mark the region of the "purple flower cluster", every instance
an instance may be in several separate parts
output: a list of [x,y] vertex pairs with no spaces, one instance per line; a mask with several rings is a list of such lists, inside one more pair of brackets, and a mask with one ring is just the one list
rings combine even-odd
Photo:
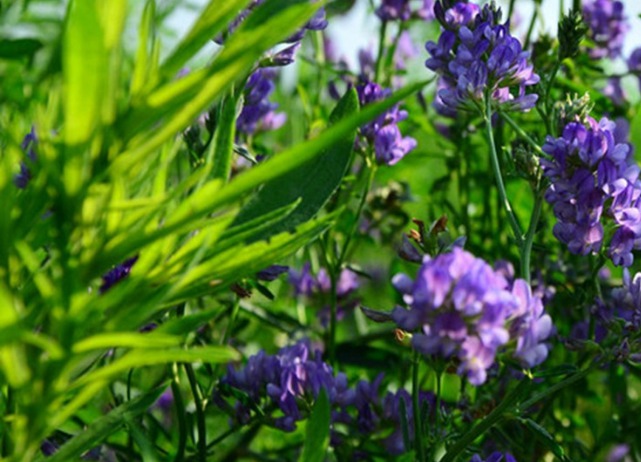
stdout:
[[616,143],[615,124],[606,118],[598,122],[587,116],[585,124],[578,121],[567,123],[560,138],[548,137],[542,151],[550,155],[551,159],[542,159],[541,163],[544,173],[551,183],[545,195],[546,200],[553,205],[553,211],[558,220],[554,227],[554,235],[567,246],[572,253],[584,255],[599,252],[605,239],[609,241],[608,255],[617,266],[631,266],[633,259],[632,250],[641,248],[641,183],[639,179],[639,168],[634,161],[630,146],[626,143]]
[[[315,277],[311,271],[310,264],[306,263],[300,273],[294,270],[290,270],[289,275],[289,282],[293,287],[296,296],[303,296],[309,299],[317,299],[323,307],[319,312],[319,316],[321,323],[325,326],[329,325],[330,313],[330,308],[328,298],[331,291],[331,283],[330,276],[324,268],[321,268]],[[359,300],[353,297],[359,286],[357,274],[348,269],[344,269],[338,277],[336,290],[337,300],[337,319],[342,319],[347,311],[354,308]]]
[[640,90],[641,88],[641,46],[633,50],[627,61],[628,69],[630,73],[636,75],[638,79]]
[[129,275],[131,269],[137,260],[139,256],[135,256],[120,264],[119,264],[102,276],[102,283],[99,289],[100,294],[104,293],[116,284]]
[[[383,397],[380,391],[383,378],[382,373],[373,381],[360,380],[355,387],[349,387],[344,373],[335,374],[330,366],[323,362],[319,351],[313,352],[308,340],[302,340],[292,346],[283,348],[275,355],[268,355],[262,351],[249,358],[244,368],[238,370],[229,364],[227,374],[222,378],[214,399],[217,404],[234,412],[233,422],[248,424],[254,416],[260,415],[272,425],[285,431],[294,431],[297,422],[308,417],[308,412],[322,388],[326,390],[332,411],[331,416],[332,423],[339,423],[349,429],[347,438],[334,428],[331,435],[331,445],[337,447],[358,435],[366,438],[374,434],[383,433],[387,435],[381,441],[386,450],[394,456],[407,452],[403,439],[401,409],[405,409],[410,436],[414,435],[413,427],[414,423],[411,395],[404,389],[386,393]],[[421,407],[427,406],[434,413],[436,397],[430,393],[421,393],[419,397]],[[231,410],[222,396],[232,396],[239,398],[239,390],[244,396],[235,403]],[[271,417],[271,412],[279,409],[283,416]]]
[[444,5],[438,0],[434,8],[436,17],[444,28],[437,43],[430,41],[426,43],[426,49],[431,56],[426,62],[426,67],[441,75],[440,89],[437,95],[443,105],[452,109],[476,110],[487,95],[494,103],[510,109],[526,111],[535,106],[538,96],[534,94],[526,94],[526,88],[539,82],[539,76],[534,72],[532,64],[528,61],[530,53],[522,50],[520,42],[509,33],[509,22],[499,24],[501,12],[493,3],[482,8],[472,3],[457,2],[451,6],[449,1]]
[[390,21],[399,20],[404,21],[408,20],[412,17],[423,19],[433,19],[433,0],[420,0],[420,6],[418,8],[412,9],[411,5],[412,1],[410,0],[382,0],[381,6],[377,8],[376,13],[379,18],[384,21]]
[[283,415],[274,419],[271,424],[285,431],[295,431],[297,421],[307,418],[306,411],[322,389],[326,390],[330,403],[340,406],[346,405],[354,399],[354,390],[348,389],[346,376],[340,373],[335,376],[331,367],[323,361],[319,351],[312,351],[309,341],[303,340],[292,346],[283,348],[275,355],[269,355],[262,351],[250,357],[244,369],[236,370],[229,364],[227,373],[221,380],[222,388],[231,387],[245,393],[248,399],[237,403],[235,409],[235,420],[242,424],[248,423],[256,406],[279,408]]
[[589,37],[593,41],[595,46],[588,51],[591,58],[598,59],[608,57],[612,59],[619,57],[622,51],[625,35],[629,27],[623,12],[624,5],[621,1],[605,0],[594,0],[590,2],[584,2],[583,9],[583,16],[589,28]]
[[277,104],[269,101],[269,97],[275,89],[274,80],[276,76],[276,70],[265,68],[261,68],[252,73],[245,86],[243,93],[244,100],[242,110],[236,121],[237,132],[244,134],[253,134],[260,131],[265,131],[274,130],[281,127],[286,122],[286,114],[274,112],[278,106]]
[[641,331],[641,273],[636,273],[632,278],[627,268],[623,272],[623,286],[612,291],[610,305],[612,309],[610,310],[624,321],[628,329],[637,332]]
[[397,307],[392,311],[392,318],[401,329],[414,332],[411,343],[416,350],[427,355],[434,355],[458,360],[458,373],[467,377],[471,384],[479,385],[485,382],[488,370],[494,363],[498,350],[510,344],[513,348],[512,356],[524,367],[532,367],[539,364],[547,357],[548,347],[543,343],[551,333],[552,327],[551,319],[545,312],[541,299],[533,295],[529,286],[523,279],[517,279],[510,285],[504,276],[495,270],[484,261],[459,248],[455,248],[449,253],[442,254],[433,259],[426,257],[414,282],[405,274],[396,275],[393,280],[395,287],[402,293],[409,308]]
[[[361,127],[358,143],[361,147],[368,146],[373,146],[377,162],[381,164],[394,165],[417,146],[416,140],[410,137],[403,137],[397,124],[407,118],[407,112],[402,110],[396,105]],[[391,94],[391,90],[385,89],[373,82],[368,82],[356,86],[361,106],[374,103],[387,97]]]

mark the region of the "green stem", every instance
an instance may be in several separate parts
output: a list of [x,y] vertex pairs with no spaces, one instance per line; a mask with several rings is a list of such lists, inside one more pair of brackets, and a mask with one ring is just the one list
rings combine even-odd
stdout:
[[172,393],[175,406],[178,426],[178,445],[176,454],[174,458],[174,462],[183,462],[187,440],[187,425],[185,416],[186,412],[179,385],[177,368],[174,364],[175,369],[174,374],[174,379],[171,384]]
[[423,442],[423,436],[419,395],[420,392],[419,387],[419,381],[420,355],[418,352],[414,352],[413,364],[412,383],[413,418],[414,426],[414,443],[416,454],[416,458],[418,462],[424,462],[425,460]]
[[548,157],[548,156],[542,149],[537,142],[532,139],[508,114],[500,110],[499,112],[500,117],[510,125],[517,133],[520,136],[529,144],[531,148],[535,150],[539,156]]
[[330,321],[329,342],[329,359],[331,367],[335,367],[336,361],[336,336],[337,314],[337,284],[338,276],[337,272],[341,272],[340,265],[337,266],[329,270],[330,276]]
[[376,62],[375,75],[374,82],[380,82],[379,78],[381,77],[382,71],[384,52],[386,35],[387,27],[387,21],[383,20],[380,31],[378,53]]
[[508,220],[513,232],[515,238],[520,248],[523,237],[521,229],[508,198],[502,176],[497,152],[494,137],[491,119],[492,117],[492,111],[490,94],[485,96],[485,109],[484,118],[490,150],[490,159],[495,178],[500,199],[508,215]]
[[439,462],[453,462],[459,454],[469,446],[473,441],[499,422],[503,419],[505,413],[513,407],[515,403],[526,390],[529,386],[531,382],[525,378],[519,382],[516,388],[511,391],[496,408],[479,423],[470,430],[459,439],[456,444],[449,449]]
[[187,374],[188,379],[194,400],[196,412],[198,438],[197,445],[199,460],[201,462],[207,462],[207,437],[202,393],[196,379],[195,373],[191,364],[185,363],[183,365]]
[[594,362],[584,369],[559,382],[547,389],[537,394],[528,400],[519,405],[519,409],[523,412],[535,404],[545,399],[564,388],[586,377],[593,367]]
[[221,344],[226,345],[229,339],[239,311],[239,298],[235,297],[232,307],[228,324],[222,339]]
[[540,217],[543,200],[543,194],[539,191],[535,191],[535,202],[530,221],[529,227],[521,247],[521,276],[529,285],[531,282],[531,273],[530,268],[531,252],[534,238]]

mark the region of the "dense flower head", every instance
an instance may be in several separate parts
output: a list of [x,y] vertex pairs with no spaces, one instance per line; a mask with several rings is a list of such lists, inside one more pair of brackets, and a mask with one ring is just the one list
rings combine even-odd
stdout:
[[[293,431],[296,427],[296,422],[305,418],[309,403],[313,402],[323,388],[327,391],[330,403],[350,402],[353,391],[348,390],[345,374],[334,375],[332,368],[321,359],[320,352],[313,350],[309,341],[303,340],[294,345],[282,348],[276,355],[269,355],[262,351],[249,358],[245,367],[237,370],[229,364],[227,373],[221,380],[222,387],[231,387],[245,393],[249,399],[244,402],[238,402],[236,406],[236,420],[240,423],[248,423],[252,410],[259,404],[272,405],[280,409],[284,415],[274,418],[273,425],[285,431]],[[306,401],[308,406],[301,406]]]
[[269,97],[275,89],[275,85],[274,80],[276,76],[275,70],[262,68],[252,73],[247,82],[243,91],[243,107],[241,112],[236,121],[236,127],[238,132],[244,134],[253,134],[259,131],[265,131],[274,130],[281,127],[284,123],[286,119],[286,114],[274,112],[278,108],[277,104],[269,101]]
[[412,346],[421,353],[457,360],[459,374],[467,377],[471,384],[478,385],[485,382],[488,370],[494,363],[497,352],[509,343],[513,346],[512,355],[525,367],[532,367],[541,363],[547,356],[548,348],[544,343],[552,331],[551,319],[545,312],[540,298],[532,294],[530,287],[524,280],[516,279],[511,285],[501,272],[496,271],[484,261],[457,247],[450,252],[442,254],[433,259],[426,257],[414,281],[402,274],[394,276],[393,283],[400,292],[409,308],[397,307],[392,311],[392,318],[402,330],[419,332],[412,336]]
[[589,49],[589,56],[596,59],[608,57],[612,59],[619,57],[621,54],[625,35],[629,27],[623,12],[624,6],[621,1],[605,0],[594,0],[583,3],[583,15],[585,20],[589,27],[589,36],[594,43],[594,47]]
[[501,12],[493,3],[480,8],[476,4],[459,2],[454,4],[437,2],[435,8],[436,17],[444,28],[437,43],[430,41],[426,43],[426,49],[431,56],[426,62],[426,66],[441,76],[440,87],[438,97],[442,104],[453,109],[476,109],[487,94],[494,103],[510,109],[526,111],[534,107],[538,96],[534,94],[526,94],[526,88],[537,83],[539,78],[529,61],[530,53],[522,50],[520,42],[509,33],[509,22],[500,25]]
[[566,244],[572,253],[584,255],[601,251],[604,240],[609,242],[608,255],[616,265],[629,266],[633,263],[632,251],[641,248],[641,183],[639,179],[639,168],[634,161],[630,146],[626,143],[617,142],[615,136],[616,125],[605,117],[599,122],[587,116],[585,123],[578,121],[567,123],[560,138],[548,137],[542,151],[550,155],[552,159],[542,159],[541,163],[545,176],[551,181],[544,198],[552,205],[557,220],[553,232],[560,241]]
[[[360,128],[359,140],[356,141],[362,146],[373,146],[377,162],[381,164],[392,165],[396,163],[416,147],[416,140],[410,137],[403,137],[398,127],[397,123],[407,118],[407,112],[399,109],[398,105],[394,106]],[[387,97],[391,94],[391,90],[385,89],[373,82],[367,82],[356,86],[361,106],[374,103]]]

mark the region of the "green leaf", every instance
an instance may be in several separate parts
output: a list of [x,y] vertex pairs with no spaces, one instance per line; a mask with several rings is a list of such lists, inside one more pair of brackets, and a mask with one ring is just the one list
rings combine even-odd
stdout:
[[26,57],[30,58],[44,45],[39,40],[31,38],[24,38],[20,39],[0,39],[0,59],[20,59]]
[[564,451],[562,447],[546,429],[528,417],[524,419],[520,419],[528,428],[544,445],[548,449],[557,457],[563,461],[568,460],[565,456]]
[[139,348],[146,349],[165,348],[179,345],[181,341],[181,337],[153,332],[149,333],[141,333],[111,332],[110,333],[98,334],[83,340],[73,346],[73,353],[82,353],[97,349],[120,348]]
[[635,149],[635,157],[637,161],[641,160],[641,103],[635,107],[636,111],[630,122],[630,141]]
[[227,0],[223,2],[216,0],[211,0],[199,15],[197,21],[162,65],[161,72],[165,77],[173,77],[189,59],[205,45],[209,41],[227,26],[248,2],[248,0]]
[[133,99],[139,95],[148,83],[149,76],[150,46],[150,42],[153,42],[153,32],[155,13],[155,0],[147,0],[144,8],[138,35],[138,47],[134,64],[133,75],[131,79],[131,88],[130,92]]
[[[256,218],[263,214],[292,203],[300,198],[300,202],[291,214],[281,221],[262,233],[261,237],[266,238],[277,233],[294,229],[298,225],[315,216],[338,188],[349,166],[357,128],[353,128],[348,134],[326,149],[311,161],[266,184],[239,213],[235,220],[236,225]],[[330,116],[330,121],[333,125],[357,112],[359,104],[356,90],[351,88],[340,101]]]
[[70,146],[80,144],[88,141],[99,120],[106,70],[106,53],[102,28],[98,12],[98,0],[71,0],[63,44],[64,104],[65,121],[63,129],[65,143]]
[[129,420],[143,413],[155,402],[165,389],[165,387],[159,387],[147,393],[122,404],[114,409],[108,414],[94,421],[88,426],[86,430],[70,439],[54,454],[46,458],[41,455],[36,459],[38,461],[57,462],[67,462],[72,460],[76,460],[85,452],[95,447],[110,435],[115,432]]
[[237,360],[241,357],[236,350],[226,346],[211,346],[187,349],[141,350],[132,350],[108,365],[81,377],[71,386],[75,388],[92,383],[108,380],[120,374],[133,368],[177,362],[194,362],[217,363],[226,363],[232,361]]
[[208,167],[213,169],[213,177],[222,179],[227,182],[231,172],[236,124],[236,110],[237,100],[235,95],[230,95],[223,99],[221,105],[220,112],[213,140],[209,148],[209,152],[207,158]]
[[330,418],[330,403],[325,388],[322,387],[314,405],[309,421],[307,422],[305,443],[300,460],[302,462],[322,462],[325,458],[329,444]]

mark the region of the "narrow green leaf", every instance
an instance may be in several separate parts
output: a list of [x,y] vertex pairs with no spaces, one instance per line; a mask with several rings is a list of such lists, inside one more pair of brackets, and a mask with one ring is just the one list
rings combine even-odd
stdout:
[[635,157],[638,163],[641,159],[641,104],[638,104],[635,108],[636,111],[630,122],[630,140],[631,144],[635,147]]
[[325,388],[321,388],[320,392],[315,403],[310,417],[307,423],[305,444],[303,450],[300,460],[302,462],[323,462],[329,446],[330,418],[330,403]]
[[[266,238],[277,233],[294,229],[299,224],[308,220],[317,214],[339,186],[346,172],[351,159],[356,131],[354,127],[347,135],[332,145],[311,161],[266,184],[239,213],[234,224],[238,224],[253,219],[265,213],[284,206],[300,199],[300,202],[293,212],[283,220],[262,233],[261,237]],[[356,113],[359,105],[358,96],[355,89],[350,89],[340,101],[330,116],[330,123],[334,124]]]
[[111,333],[98,334],[83,340],[77,343],[73,346],[73,353],[81,353],[97,349],[120,348],[137,348],[148,349],[165,348],[179,345],[181,341],[180,337],[153,332],[149,333],[110,332]]
[[226,346],[211,346],[187,349],[143,350],[132,350],[110,364],[83,376],[72,385],[75,388],[91,383],[108,380],[120,374],[133,368],[176,362],[191,362],[224,363],[239,359],[240,357],[236,350]]
[[557,457],[562,460],[567,460],[564,451],[562,447],[546,429],[528,417],[524,419],[520,419],[528,428],[545,446],[548,449]]
[[67,462],[73,460],[78,460],[83,453],[95,447],[113,433],[123,426],[125,422],[143,413],[155,402],[165,389],[165,387],[160,387],[122,404],[114,409],[108,414],[94,421],[88,426],[86,430],[70,439],[55,453],[45,459],[42,455],[37,458],[37,461],[58,462]]
[[130,91],[132,98],[136,98],[142,91],[145,86],[148,82],[149,65],[150,57],[150,41],[153,41],[153,32],[155,13],[155,0],[147,0],[144,8],[138,35],[138,47],[134,64],[133,75],[131,81],[131,87]]
[[236,119],[236,110],[237,100],[233,94],[225,98],[221,104],[220,116],[217,122],[214,138],[210,147],[212,151],[213,156],[208,156],[208,162],[213,170],[212,174],[214,178],[219,178],[226,182],[228,181],[231,171],[233,156],[233,145],[235,137]]
[[200,14],[196,22],[174,50],[165,61],[162,65],[161,72],[165,77],[171,77],[175,75],[187,61],[209,41],[226,27],[233,19],[247,4],[249,0],[227,0],[223,2],[216,0],[211,0]]
[[63,40],[64,107],[65,118],[64,129],[64,140],[67,145],[77,145],[87,141],[98,123],[101,109],[101,100],[106,72],[106,53],[102,28],[98,12],[98,2],[94,0],[71,0],[69,8],[67,25]]

